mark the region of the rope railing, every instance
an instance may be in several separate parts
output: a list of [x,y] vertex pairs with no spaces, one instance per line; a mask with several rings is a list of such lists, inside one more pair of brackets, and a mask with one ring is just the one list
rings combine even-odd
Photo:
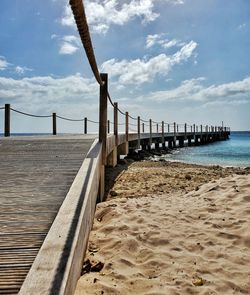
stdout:
[[99,121],[95,121],[90,119],[87,119],[88,122],[95,124],[99,124]]
[[73,119],[61,116],[57,115],[55,116],[58,118],[64,120],[73,122],[77,122],[84,121],[84,119]]
[[[125,126],[125,133],[127,126],[130,131],[138,133],[144,133],[148,132],[157,133],[163,133],[162,123],[164,127],[164,134],[171,133],[178,134],[183,133],[187,134],[191,132],[193,134],[200,133],[198,134],[214,133],[224,131],[230,131],[230,128],[226,127],[218,126],[199,125],[183,123],[172,123],[158,122],[151,120],[147,121],[139,118],[137,118],[137,123],[127,122],[120,122],[119,124],[117,119],[115,122],[108,120],[108,132],[110,132],[109,127],[110,124],[118,126]],[[52,118],[53,135],[57,134],[56,129],[56,118],[67,121],[74,122],[84,122],[84,134],[88,133],[87,127],[87,123],[99,124],[99,121],[92,120],[87,118],[76,119],[70,118],[53,113],[50,115],[38,115],[29,113],[12,108],[9,103],[4,106],[6,107],[0,107],[0,109],[5,110],[5,136],[10,136],[10,115],[11,111],[26,116],[36,118]],[[134,129],[130,127],[137,127],[137,130]]]
[[40,118],[49,118],[53,116],[51,115],[37,115],[28,113],[21,111],[11,108],[9,109],[15,112],[26,116]]

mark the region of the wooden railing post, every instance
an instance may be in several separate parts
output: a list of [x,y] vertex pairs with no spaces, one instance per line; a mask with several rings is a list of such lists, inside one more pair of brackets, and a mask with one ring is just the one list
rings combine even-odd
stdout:
[[84,134],[87,134],[87,117],[85,117],[84,120]]
[[4,126],[4,135],[5,137],[9,137],[10,135],[10,104],[5,104],[5,111]]
[[110,131],[110,120],[107,120],[107,132],[109,135]]
[[193,124],[193,129],[194,135],[196,133],[195,124]]
[[168,133],[170,133],[170,124],[168,124]]
[[145,125],[146,124],[142,123],[142,133],[146,132],[145,131]]
[[203,131],[203,127],[204,126],[200,125],[200,132],[202,135]]
[[192,132],[192,126],[191,124],[190,128],[191,134]]
[[137,148],[140,149],[140,123],[141,125],[140,120],[140,116],[138,116],[137,121],[137,127],[138,139]]
[[128,112],[124,113],[126,114],[125,119],[125,128],[126,140],[128,143],[129,137],[128,139],[129,135],[129,113]]
[[114,129],[115,141],[117,147],[118,144],[118,104],[116,101],[114,104]]
[[150,134],[149,143],[150,148],[152,144],[152,119],[150,119],[149,122],[149,132]]
[[57,133],[56,118],[56,113],[53,113],[52,116],[52,123],[53,135],[56,135]]
[[165,148],[165,136],[164,125],[164,121],[162,121],[162,147]]
[[174,122],[174,136],[176,136],[176,122]]
[[187,123],[185,123],[184,128],[185,135],[186,137],[187,129]]
[[105,73],[101,73],[100,75],[103,82],[103,85],[100,86],[100,93],[99,112],[99,140],[102,144],[102,164],[106,166],[106,152],[107,132],[107,101],[108,81],[108,75]]
[[159,127],[157,122],[156,125],[156,132],[159,133]]

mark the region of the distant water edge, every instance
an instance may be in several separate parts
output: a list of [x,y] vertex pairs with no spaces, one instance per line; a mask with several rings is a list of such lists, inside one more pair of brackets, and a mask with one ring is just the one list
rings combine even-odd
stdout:
[[243,167],[250,167],[250,131],[235,131],[231,133],[229,140],[220,141],[204,145],[198,146],[187,147],[180,149],[173,150],[173,153],[165,155],[164,158],[168,160],[178,161],[197,164],[210,165],[232,166]]

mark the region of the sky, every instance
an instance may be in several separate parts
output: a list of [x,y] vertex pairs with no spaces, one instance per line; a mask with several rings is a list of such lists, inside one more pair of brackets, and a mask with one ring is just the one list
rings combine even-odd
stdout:
[[[133,117],[140,116],[146,120],[151,118],[155,121],[159,121],[209,125],[221,125],[222,121],[233,130],[250,130],[250,0],[85,0],[84,2],[95,54],[100,72],[109,74],[109,93],[123,111],[128,111]],[[67,0],[0,0],[0,107],[9,102],[14,109],[34,114],[48,115],[54,112],[61,116],[77,119],[86,117],[92,120],[98,120],[99,96],[99,87],[91,71]],[[11,132],[42,132],[46,133],[51,131],[51,118],[30,118],[11,112]],[[69,122],[58,119],[58,132],[83,132],[82,122]],[[89,131],[98,131],[97,125],[89,122]],[[0,130],[3,130],[3,110],[0,110]],[[111,120],[113,115],[111,108],[108,115]],[[124,118],[120,115],[119,122],[123,122]]]

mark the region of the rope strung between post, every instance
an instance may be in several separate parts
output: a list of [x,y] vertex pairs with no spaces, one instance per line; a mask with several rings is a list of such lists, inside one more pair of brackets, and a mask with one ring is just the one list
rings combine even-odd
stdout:
[[103,82],[100,76],[99,70],[98,69],[94,52],[90,35],[84,7],[82,0],[70,0],[69,3],[71,7],[74,17],[83,46],[85,50],[87,57],[93,73],[95,77],[97,82],[101,85],[103,85]]
[[57,118],[68,121],[76,121],[74,122],[84,121],[84,119],[72,119],[64,117],[57,115],[56,116]]
[[[109,93],[109,91],[107,95],[109,100],[109,101],[112,106],[115,107],[114,104],[114,103],[111,98]],[[125,116],[126,114],[118,107],[117,109],[119,113]]]
[[[124,123],[118,123],[117,125],[121,126],[126,124]],[[108,122],[112,125],[114,125],[114,122],[110,121]]]
[[115,106],[109,94],[109,91],[107,94],[110,104],[114,107],[115,107]]
[[17,109],[10,108],[11,110],[17,113],[31,117],[42,118],[48,118],[53,116],[51,115],[36,115],[20,111],[16,110]]
[[137,126],[137,124],[129,123],[129,126]]
[[161,122],[153,121],[152,119],[152,123],[159,124],[161,124]]
[[0,107],[0,109],[5,109],[5,107]]
[[99,122],[98,121],[94,121],[90,119],[87,119],[87,121],[95,124],[99,124]]
[[137,118],[133,117],[130,115],[127,116],[133,120],[136,120],[137,122]]

